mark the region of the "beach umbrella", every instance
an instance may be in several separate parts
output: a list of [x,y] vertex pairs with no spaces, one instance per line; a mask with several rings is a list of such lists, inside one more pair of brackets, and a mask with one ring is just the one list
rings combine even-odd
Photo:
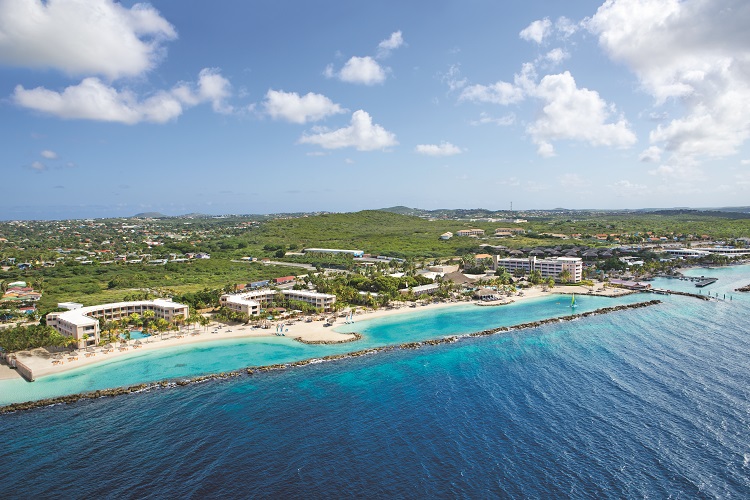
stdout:
[[95,351],[94,347],[86,347],[86,352],[92,353],[96,352]]
[[58,360],[63,358],[64,357],[63,353],[57,352],[59,353],[54,353],[52,356],[53,359],[58,359]]

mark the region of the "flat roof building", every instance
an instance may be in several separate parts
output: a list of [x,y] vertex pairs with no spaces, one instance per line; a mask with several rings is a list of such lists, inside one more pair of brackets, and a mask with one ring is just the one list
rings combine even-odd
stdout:
[[456,232],[456,236],[462,237],[473,236],[484,236],[485,232],[483,229],[479,229],[473,228],[475,229],[467,229],[459,230]]
[[285,299],[303,302],[327,312],[331,311],[336,300],[336,295],[319,293],[307,290],[278,290],[262,289],[238,294],[225,294],[221,296],[220,301],[221,305],[233,311],[255,316],[260,314],[261,310],[269,305],[276,299],[277,294],[283,294]]
[[[142,314],[146,311],[154,311],[154,318],[161,318],[172,323],[176,317],[188,318],[189,306],[163,299],[114,303],[83,307],[78,307],[65,311],[46,314],[46,323],[54,328],[63,335],[70,336],[77,340],[79,348],[98,344],[100,340],[99,318],[108,321],[118,320],[133,314]],[[77,303],[61,303],[66,305],[76,307]],[[85,335],[89,336],[84,340]]]
[[349,254],[355,257],[364,257],[364,251],[360,250],[338,249],[316,248],[307,248],[302,251],[305,253],[318,253],[341,254]]
[[570,281],[574,283],[580,282],[582,278],[583,263],[581,258],[575,257],[551,257],[543,259],[538,259],[534,256],[526,258],[515,258],[511,257],[501,258],[497,254],[493,259],[493,269],[496,270],[501,266],[511,273],[520,270],[526,273],[538,270],[541,274],[542,278],[553,278],[558,281],[561,275],[564,271],[568,271],[571,277]]

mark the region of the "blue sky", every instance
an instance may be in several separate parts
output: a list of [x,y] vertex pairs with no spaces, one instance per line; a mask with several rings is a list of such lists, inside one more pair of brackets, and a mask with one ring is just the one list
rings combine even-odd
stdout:
[[686,0],[534,1],[513,3],[478,0],[459,2],[156,1],[151,4],[105,0],[0,0],[0,155],[3,184],[0,219],[126,216],[150,210],[172,215],[193,212],[216,214],[304,211],[349,211],[398,205],[426,208],[555,208],[618,208],[747,205],[750,198],[750,31],[750,7],[743,0]]

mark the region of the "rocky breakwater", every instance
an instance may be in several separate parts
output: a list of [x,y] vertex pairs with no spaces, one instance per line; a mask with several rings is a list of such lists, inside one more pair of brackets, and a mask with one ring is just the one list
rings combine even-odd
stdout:
[[328,345],[348,343],[357,341],[362,339],[362,335],[358,333],[354,332],[350,334],[354,337],[340,340],[321,340],[315,341],[309,340],[305,340],[300,337],[293,338],[294,340],[304,344],[313,345]]
[[742,292],[750,292],[750,284],[736,289],[735,290],[735,291]]
[[588,312],[557,317],[520,324],[489,329],[461,336],[457,335],[435,339],[371,348],[352,352],[307,359],[289,363],[278,364],[250,367],[242,370],[177,380],[169,380],[148,384],[140,384],[127,387],[109,389],[22,403],[15,403],[0,408],[0,414],[31,409],[65,403],[73,403],[83,399],[94,399],[102,397],[110,397],[127,394],[145,392],[155,389],[169,388],[190,385],[215,380],[227,379],[246,375],[250,376],[258,374],[289,369],[309,365],[371,355],[389,351],[402,350],[412,350],[430,346],[453,343],[467,337],[476,337],[493,335],[506,332],[539,327],[548,324],[563,322],[593,316],[632,309],[636,309],[661,304],[659,299],[650,301],[603,308]]

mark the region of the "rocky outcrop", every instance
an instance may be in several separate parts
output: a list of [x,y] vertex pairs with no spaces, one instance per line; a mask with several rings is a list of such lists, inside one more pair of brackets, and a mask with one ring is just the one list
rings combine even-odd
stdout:
[[742,292],[750,292],[750,284],[736,289],[735,291]]
[[652,300],[645,302],[603,308],[588,312],[557,317],[515,325],[495,328],[460,336],[454,336],[373,348],[346,353],[330,355],[318,358],[312,358],[289,363],[251,367],[241,370],[174,380],[167,380],[154,383],[134,385],[127,387],[109,389],[21,403],[15,403],[0,408],[0,414],[26,410],[60,404],[67,404],[86,399],[94,399],[175,387],[190,385],[215,380],[226,379],[282,370],[314,364],[370,355],[388,351],[417,349],[428,346],[432,346],[457,342],[463,337],[476,337],[492,335],[505,332],[534,328],[548,324],[570,321],[577,319],[631,309],[636,309],[661,304],[661,300]]

